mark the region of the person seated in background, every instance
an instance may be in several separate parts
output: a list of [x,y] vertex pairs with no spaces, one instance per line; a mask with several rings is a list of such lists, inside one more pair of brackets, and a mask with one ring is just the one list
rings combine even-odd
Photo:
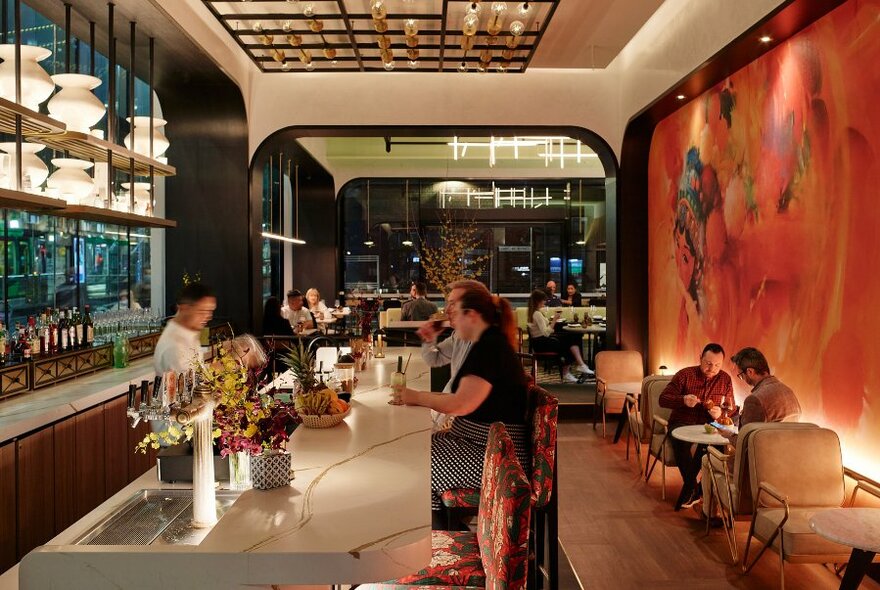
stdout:
[[427,289],[425,282],[416,281],[412,283],[410,290],[411,300],[402,305],[401,315],[401,319],[405,321],[425,321],[429,319],[433,313],[437,312],[437,306],[426,299]]
[[582,297],[578,290],[576,283],[570,281],[566,288],[566,299],[561,299],[561,303],[566,306],[577,307],[582,307]]
[[289,321],[283,317],[281,311],[282,309],[280,301],[277,297],[272,296],[267,299],[264,305],[264,310],[262,328],[264,336],[272,335],[293,336],[293,330]]
[[561,332],[554,332],[555,325],[561,321],[559,309],[553,320],[548,320],[541,310],[546,304],[545,292],[541,290],[534,290],[530,296],[528,306],[528,321],[529,339],[532,349],[536,352],[551,352],[560,355],[563,365],[563,382],[575,383],[580,380],[570,372],[570,367],[573,363],[585,375],[595,374],[586,364],[583,359],[580,348],[583,336],[579,333]]
[[[752,387],[750,395],[745,398],[739,417],[739,429],[750,423],[761,422],[798,422],[801,415],[801,407],[795,393],[777,378],[772,375],[766,357],[755,347],[745,347],[732,356],[731,360],[737,369],[737,377]],[[702,462],[702,486],[704,498],[709,492],[710,475],[708,461],[705,457]],[[718,432],[727,439],[731,445],[736,445],[738,435],[732,430],[718,428]],[[706,507],[704,502],[704,513]]]
[[[710,343],[705,346],[701,355],[699,365],[683,368],[676,373],[659,397],[659,406],[672,409],[668,422],[668,428],[671,433],[677,428],[689,425],[706,424],[721,417],[723,405],[734,406],[732,382],[729,374],[721,370],[725,355],[723,347],[715,343]],[[675,510],[679,510],[684,505],[692,505],[700,499],[702,489],[696,486],[696,479],[700,469],[702,457],[693,455],[693,444],[670,436],[676,463],[682,475],[683,485],[681,493],[676,503]]]
[[298,333],[306,329],[315,329],[315,324],[311,312],[304,307],[304,298],[302,293],[295,289],[287,291],[287,305],[281,309],[281,315],[289,321],[290,325],[294,328],[294,332]]
[[331,319],[331,312],[321,298],[320,293],[316,288],[311,288],[307,290],[305,297],[308,309],[316,319]]
[[551,308],[556,307],[561,307],[563,304],[556,292],[557,288],[556,282],[550,279],[546,284],[545,290],[546,298],[546,306]]

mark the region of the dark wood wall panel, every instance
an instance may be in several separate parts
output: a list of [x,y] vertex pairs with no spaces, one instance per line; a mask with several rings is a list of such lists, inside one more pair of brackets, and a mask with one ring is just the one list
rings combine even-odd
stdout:
[[203,282],[216,288],[218,303],[215,318],[231,321],[238,330],[250,329],[251,286],[248,169],[248,131],[243,99],[238,88],[231,82],[202,87],[197,90],[177,80],[166,87],[157,87],[165,119],[175,122],[168,158],[177,167],[178,175],[166,181],[166,216],[179,222],[177,229],[166,231],[166,299],[169,310],[182,283],[183,272],[200,273]]
[[105,434],[103,410],[103,406],[98,406],[78,414],[75,418],[76,436],[76,498],[77,518],[81,517],[100,504],[105,498]]
[[76,487],[76,431],[74,418],[70,418],[54,424],[55,499],[55,531],[60,532],[77,520]]
[[0,574],[17,562],[17,541],[16,536],[17,532],[16,515],[16,487],[17,483],[15,443],[10,443],[0,446]]
[[119,397],[104,404],[105,458],[105,487],[104,494],[105,498],[110,497],[129,483],[128,462],[127,456],[133,453],[133,448],[128,448],[128,420],[126,415],[127,403],[127,397]]
[[17,443],[17,458],[18,538],[17,556],[19,560],[29,551],[51,539],[55,533],[55,515],[54,506],[55,496],[54,433],[53,428],[49,427],[19,439]]

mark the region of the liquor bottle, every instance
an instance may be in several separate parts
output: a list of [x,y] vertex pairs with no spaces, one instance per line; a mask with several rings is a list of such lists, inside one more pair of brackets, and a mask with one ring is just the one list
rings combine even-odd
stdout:
[[65,308],[60,311],[60,317],[58,327],[60,338],[58,341],[59,345],[59,352],[65,352],[69,350],[70,343],[69,339],[70,333],[68,328],[67,315]]
[[80,348],[83,344],[83,335],[81,315],[77,307],[73,307],[72,324],[72,334],[71,339],[73,348]]
[[49,345],[49,329],[48,314],[49,310],[48,309],[40,315],[40,319],[38,325],[38,335],[40,346],[39,351],[40,355],[45,356],[50,354]]
[[5,363],[8,355],[7,350],[7,333],[5,327],[1,321],[0,323],[0,363]]
[[402,391],[406,386],[406,376],[403,370],[403,360],[402,355],[398,357],[397,369],[391,376],[390,384],[392,389],[392,399],[391,403],[395,405],[399,405],[403,403],[401,397]]
[[94,342],[94,325],[90,311],[90,305],[85,305],[85,315],[82,324],[82,328],[84,337],[83,346],[86,347],[91,347]]
[[36,356],[40,353],[41,347],[40,347],[38,331],[36,325],[36,320],[34,316],[29,316],[28,319],[27,338],[32,357]]
[[79,342],[77,338],[77,321],[78,311],[76,307],[74,307],[68,312],[68,316],[69,348],[73,350],[78,348]]
[[50,354],[57,354],[59,351],[59,346],[60,342],[59,337],[58,318],[58,314],[50,309],[49,318],[49,339],[48,345]]
[[19,331],[19,345],[21,353],[22,360],[26,360],[30,359],[31,355],[31,348],[30,341],[28,337],[27,331],[24,326],[20,326]]

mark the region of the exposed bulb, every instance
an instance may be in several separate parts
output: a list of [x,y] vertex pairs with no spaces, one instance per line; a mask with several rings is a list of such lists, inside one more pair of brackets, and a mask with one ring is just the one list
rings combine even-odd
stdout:
[[472,13],[465,16],[463,20],[462,33],[466,36],[474,36],[477,32],[479,25],[479,18],[476,14]]
[[487,71],[486,65],[482,62],[479,62],[477,66],[477,71],[480,73],[486,73]]
[[466,62],[462,61],[457,68],[460,73],[466,73],[468,70],[468,66]]
[[332,67],[336,67],[338,65],[338,61],[337,59],[333,59],[332,61],[331,59],[331,65]]
[[252,30],[257,33],[259,33],[263,31],[263,27],[261,23],[262,22],[257,21],[252,27]]
[[310,62],[306,64],[305,69],[308,71],[314,71],[316,67],[314,62],[311,62],[310,60]]
[[418,61],[416,60],[409,60],[408,64],[410,69],[414,70],[418,69],[419,65]]
[[291,67],[290,63],[286,61],[282,64],[281,68],[283,72],[284,70],[285,72],[290,71]]
[[303,6],[303,15],[310,18],[315,15],[315,5],[311,2],[309,2]]
[[525,30],[525,24],[518,20],[511,22],[509,29],[510,33],[515,36],[521,36]]
[[491,9],[495,14],[500,15],[505,14],[508,9],[507,3],[503,1],[497,1],[492,3]]
[[517,12],[522,17],[528,16],[531,10],[530,2],[523,2],[518,5]]
[[499,66],[498,64],[497,71],[499,73],[505,73],[507,72],[507,68],[502,64],[500,64]]
[[307,22],[310,30],[315,33],[319,33],[323,30],[324,26],[323,21],[315,19],[313,19]]
[[481,4],[477,2],[471,2],[466,9],[466,14],[474,14],[479,15],[482,9]]
[[404,31],[406,36],[411,37],[415,36],[419,33],[418,21],[415,19],[406,19],[404,23]]
[[290,20],[288,20],[283,23],[282,28],[282,29],[285,33],[289,33],[292,29],[292,24]]
[[302,42],[302,37],[298,34],[289,34],[286,39],[291,46],[296,47],[300,46]]
[[394,70],[395,66],[395,65],[393,61],[389,61],[385,63],[384,64],[384,68],[386,71],[390,71]]
[[385,4],[385,0],[372,0],[371,5],[371,14],[374,20],[384,20],[387,15],[387,8]]
[[335,48],[325,47],[323,50],[324,55],[327,59],[331,60],[335,59],[336,55],[337,55],[337,51]]

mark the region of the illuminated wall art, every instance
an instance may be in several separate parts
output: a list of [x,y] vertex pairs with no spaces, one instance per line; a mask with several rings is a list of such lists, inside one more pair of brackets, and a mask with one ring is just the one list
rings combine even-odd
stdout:
[[[796,390],[807,419],[834,428],[843,439],[847,465],[875,478],[880,477],[880,310],[880,112],[874,107],[880,87],[880,1],[850,1],[667,117],[657,127],[652,140],[649,168],[649,366],[667,365],[671,369],[696,364],[701,349],[709,340],[721,343],[731,354],[743,346],[756,346],[766,354],[774,373]],[[740,401],[749,393],[742,383],[737,383]]]

